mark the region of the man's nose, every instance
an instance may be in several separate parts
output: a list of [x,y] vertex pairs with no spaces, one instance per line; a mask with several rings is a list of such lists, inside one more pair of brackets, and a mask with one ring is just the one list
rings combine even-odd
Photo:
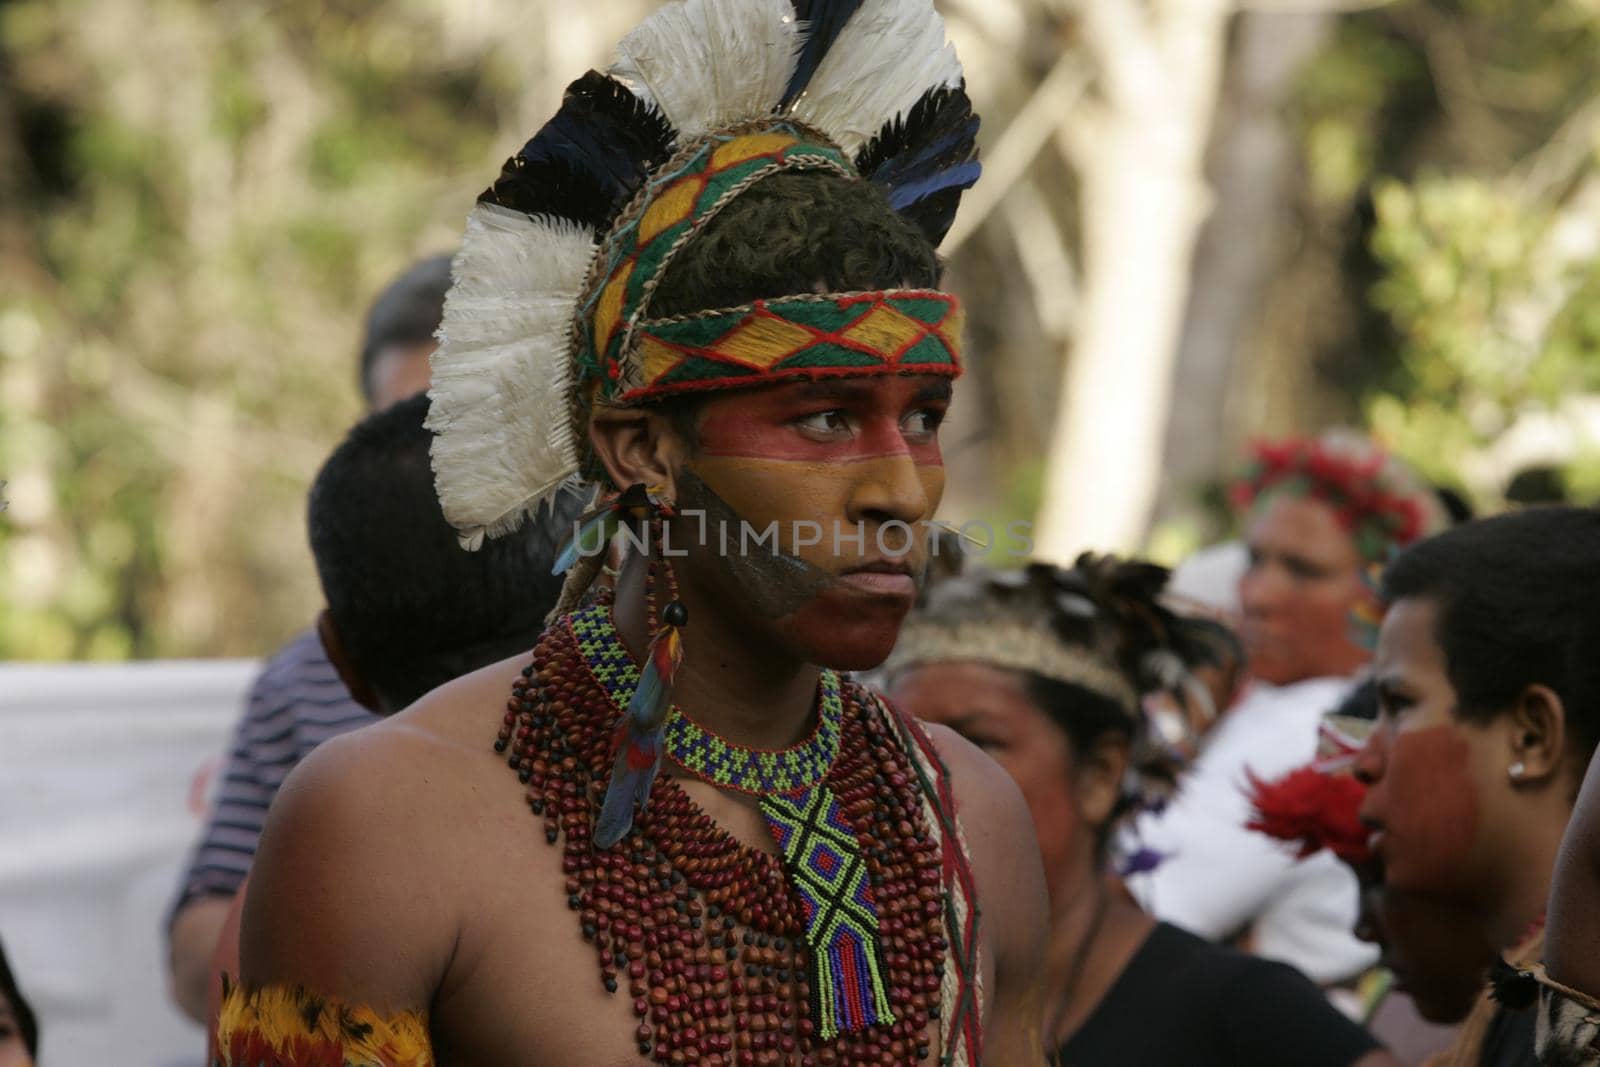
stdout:
[[1384,727],[1378,726],[1372,730],[1365,743],[1356,754],[1352,767],[1352,771],[1357,780],[1370,788],[1382,778],[1386,767],[1386,757],[1387,735]]
[[860,461],[848,509],[848,519],[863,523],[896,521],[912,523],[927,516],[931,510],[929,489],[924,480],[924,475],[908,450]]

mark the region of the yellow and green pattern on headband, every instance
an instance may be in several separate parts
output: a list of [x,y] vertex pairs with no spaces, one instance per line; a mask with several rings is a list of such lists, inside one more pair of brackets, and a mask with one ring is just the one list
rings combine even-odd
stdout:
[[752,130],[711,135],[685,151],[675,163],[653,178],[609,236],[598,260],[598,273],[580,306],[578,315],[577,380],[584,395],[595,393],[602,399],[615,401],[622,392],[638,393],[640,384],[631,353],[634,327],[645,317],[649,297],[677,251],[729,202],[760,179],[783,170],[824,169],[852,178],[856,174],[843,152],[795,124],[780,121]]
[[744,387],[793,379],[868,375],[880,373],[959,375],[964,310],[953,295],[933,290],[893,290],[846,294],[807,295],[761,300],[746,306],[639,324],[635,346],[643,384],[617,398],[624,401],[698,390]]

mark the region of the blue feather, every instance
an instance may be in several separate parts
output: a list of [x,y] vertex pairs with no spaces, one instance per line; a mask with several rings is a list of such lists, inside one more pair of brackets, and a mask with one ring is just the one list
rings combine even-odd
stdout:
[[807,25],[807,35],[796,60],[796,68],[780,102],[780,108],[786,108],[804,92],[822,61],[837,39],[850,18],[862,5],[863,0],[794,0],[796,18]]
[[664,721],[669,704],[667,686],[652,662],[647,662],[636,688],[628,704],[627,713],[630,729],[645,731],[659,728]]
[[[622,742],[618,747],[607,789],[592,835],[593,846],[602,849],[610,848],[624,837],[633,825],[636,804],[640,812],[647,806],[653,782],[658,772],[664,746],[661,729],[637,734],[626,716]],[[644,766],[632,765],[644,761]]]
[[952,189],[965,189],[970,187],[980,178],[981,166],[978,161],[972,160],[914,182],[908,182],[892,189],[888,196],[890,205],[896,212],[903,212],[917,203],[936,193]]
[[908,112],[888,123],[858,155],[855,163],[861,175],[884,189],[894,209],[918,225],[933,244],[938,245],[953,221],[962,191],[978,179],[976,140],[979,121],[963,88],[939,88],[925,93]]
[[565,574],[581,557],[596,555],[603,551],[616,531],[619,521],[614,511],[608,507],[578,527],[574,535],[556,558],[551,574]]

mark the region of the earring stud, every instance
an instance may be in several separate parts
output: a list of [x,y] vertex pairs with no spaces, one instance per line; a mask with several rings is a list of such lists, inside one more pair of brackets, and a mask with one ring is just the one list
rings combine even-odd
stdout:
[[1526,772],[1525,764],[1521,761],[1516,761],[1509,767],[1508,772],[1511,779],[1516,780],[1521,779]]

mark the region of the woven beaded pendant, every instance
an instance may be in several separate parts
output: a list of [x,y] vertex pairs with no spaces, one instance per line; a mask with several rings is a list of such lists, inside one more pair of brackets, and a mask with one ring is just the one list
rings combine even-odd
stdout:
[[[799,900],[804,926],[812,1021],[824,1039],[896,1021],[889,1000],[878,913],[860,844],[835,795],[824,783],[838,751],[843,711],[838,675],[824,670],[819,687],[818,722],[812,735],[792,748],[774,751],[745,748],[712,734],[673,707],[665,728],[665,751],[689,771],[715,785],[756,796],[766,825],[777,845],[789,885]],[[597,605],[572,614],[570,625],[591,671],[618,708],[626,708],[639,683],[640,671],[617,636],[607,606]]]

